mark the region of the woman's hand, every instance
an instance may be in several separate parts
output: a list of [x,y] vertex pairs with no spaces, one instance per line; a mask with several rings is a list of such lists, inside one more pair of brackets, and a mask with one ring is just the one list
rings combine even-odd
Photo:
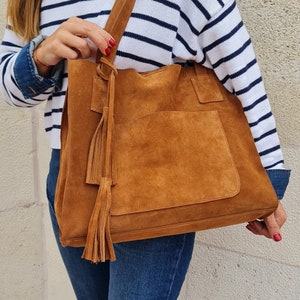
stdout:
[[287,218],[286,213],[281,203],[279,202],[277,208],[274,213],[264,219],[263,221],[257,220],[249,222],[246,228],[254,234],[259,235],[263,235],[268,238],[272,239],[277,242],[281,241],[282,237],[280,229],[283,225],[285,222]]
[[98,48],[103,55],[109,55],[111,51],[110,48],[114,46],[115,42],[112,36],[99,26],[96,24],[76,17],[72,17],[61,24],[57,30],[40,44],[35,50],[34,59],[38,67],[39,71],[44,69],[55,65],[63,59],[93,58],[94,59]]

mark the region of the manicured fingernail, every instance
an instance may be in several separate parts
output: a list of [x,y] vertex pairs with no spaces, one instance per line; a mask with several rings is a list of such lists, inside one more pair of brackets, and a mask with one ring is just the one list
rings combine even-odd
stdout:
[[109,45],[112,47],[114,47],[116,44],[115,40],[112,38],[109,40]]
[[281,235],[279,233],[274,235],[273,236],[273,240],[277,242],[281,241],[282,239]]
[[108,46],[105,50],[106,55],[109,56],[111,52],[111,50]]

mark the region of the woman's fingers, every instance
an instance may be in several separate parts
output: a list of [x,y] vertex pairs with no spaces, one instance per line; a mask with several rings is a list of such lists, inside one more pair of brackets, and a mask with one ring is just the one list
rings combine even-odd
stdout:
[[95,23],[89,22],[76,17],[72,17],[60,25],[58,29],[41,43],[38,48],[38,54],[39,60],[43,62],[46,65],[56,65],[62,58],[71,59],[86,58],[95,57],[98,48],[102,53],[104,55],[110,55],[110,48],[114,46],[115,44],[114,40],[111,35]]
[[282,240],[281,231],[280,232],[280,227],[275,217],[275,215],[274,213],[269,216],[265,218],[265,224],[268,231],[269,238],[270,236],[274,241],[278,242]]
[[258,220],[254,220],[256,221],[252,221],[247,224],[246,228],[254,234],[259,235],[263,235],[268,238],[270,238],[269,234],[264,221]]
[[113,46],[110,41],[113,40],[112,36],[108,33],[102,28],[96,24],[91,22],[86,21],[76,17],[72,17],[61,25],[63,30],[70,32],[73,36],[83,38],[81,39],[87,43],[82,43],[82,41],[76,40],[71,40],[67,42],[70,46],[79,50],[83,50],[88,44],[87,39],[94,43],[99,50],[105,55],[106,51],[105,50],[109,47]]
[[281,241],[282,239],[282,234],[280,229],[287,219],[285,211],[283,208],[281,203],[279,202],[278,206],[275,212],[263,220],[258,220],[252,221],[247,224],[246,228],[254,234],[259,235],[263,235],[268,238],[272,239],[277,242]]

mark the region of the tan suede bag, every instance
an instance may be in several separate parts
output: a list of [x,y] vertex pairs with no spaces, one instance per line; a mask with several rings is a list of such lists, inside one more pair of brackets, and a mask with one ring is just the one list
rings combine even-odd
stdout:
[[[240,102],[235,96],[227,92],[212,71],[195,64],[189,67],[174,65],[164,67],[145,73],[139,73],[132,69],[117,70],[113,64],[116,49],[108,58],[103,57],[96,63],[85,60],[69,61],[69,88],[62,120],[61,153],[61,163],[56,193],[55,208],[60,229],[60,240],[63,246],[86,246],[82,257],[95,262],[115,259],[113,243],[179,234],[230,225],[249,221],[269,215],[276,209],[278,201],[274,190],[262,165]],[[135,1],[117,1],[106,27],[119,42]]]

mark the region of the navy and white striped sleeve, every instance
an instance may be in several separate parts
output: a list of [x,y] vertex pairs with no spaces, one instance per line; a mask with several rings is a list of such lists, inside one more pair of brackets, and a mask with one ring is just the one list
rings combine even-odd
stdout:
[[209,22],[202,31],[200,36],[204,54],[203,64],[212,67],[220,80],[229,91],[237,95],[241,102],[253,136],[256,146],[261,158],[262,163],[266,169],[279,168],[283,168],[283,157],[276,128],[274,119],[258,65],[252,45],[250,37],[244,25],[235,1],[229,1],[218,14],[212,17]]
[[32,52],[38,43],[42,41],[41,35],[25,45],[22,44],[22,40],[15,35],[9,28],[7,28],[0,48],[0,61],[1,91],[6,102],[12,106],[23,107],[31,107],[41,103],[49,98],[54,90],[59,85],[60,81],[61,66],[54,68],[51,78],[43,78],[38,73],[32,58]]

